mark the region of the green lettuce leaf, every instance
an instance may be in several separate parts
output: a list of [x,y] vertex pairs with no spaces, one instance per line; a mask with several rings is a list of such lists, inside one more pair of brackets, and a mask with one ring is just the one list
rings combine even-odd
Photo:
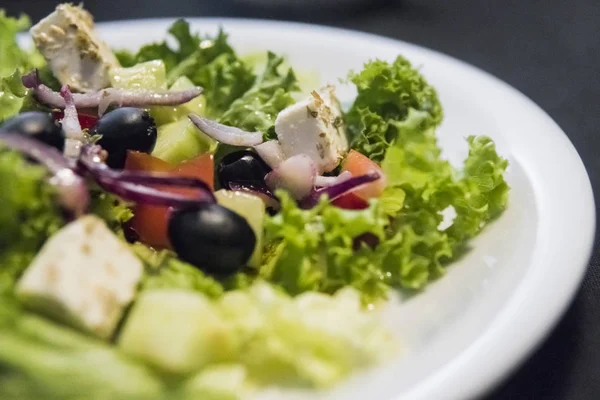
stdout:
[[96,215],[105,221],[108,227],[115,233],[122,235],[123,225],[133,217],[133,213],[129,205],[116,196],[97,187],[95,187],[90,192],[91,203],[90,203],[89,212]]
[[17,42],[16,37],[18,33],[27,29],[30,27],[30,20],[26,15],[22,15],[18,18],[13,18],[6,16],[5,11],[0,8],[0,77],[4,77],[14,72],[15,69],[26,69],[32,67],[31,61],[32,57],[30,53],[25,51],[20,48]]
[[[398,57],[393,64],[377,60],[366,64],[364,70],[357,74],[351,73],[350,80],[357,86],[358,95],[347,115],[348,128],[352,139],[352,147],[380,163],[387,180],[387,187],[380,199],[381,208],[391,219],[386,238],[376,251],[382,255],[382,269],[388,273],[392,284],[417,290],[444,273],[444,265],[457,257],[464,251],[468,240],[478,234],[485,225],[505,209],[508,198],[508,187],[503,177],[508,162],[497,154],[493,143],[488,137],[469,137],[468,142],[470,150],[462,170],[457,170],[446,160],[442,158],[434,130],[443,118],[442,108],[435,91],[406,59]],[[440,228],[445,213],[451,213],[451,209],[457,214],[448,228]]]
[[141,286],[141,290],[162,289],[184,289],[199,292],[214,298],[219,297],[223,292],[223,288],[221,284],[211,277],[208,276],[197,268],[178,259],[175,254],[168,251],[155,251],[140,243],[133,244],[133,249],[137,255],[143,262],[145,266],[145,274]]
[[351,142],[351,147],[378,162],[382,160],[389,145],[401,135],[404,128],[403,122],[409,120],[411,124],[417,123],[414,111],[419,115],[418,123],[423,130],[433,128],[441,123],[443,116],[442,108],[435,90],[411,64],[408,60],[400,56],[393,63],[377,60],[365,64],[364,69],[359,73],[350,73],[349,79],[357,86],[358,94],[347,115],[347,121]]
[[234,126],[247,131],[259,131],[266,133],[273,125],[278,113],[295,102],[291,94],[299,90],[298,82],[292,68],[282,73],[278,70],[283,62],[283,57],[278,56],[273,53],[269,52],[265,69],[257,78],[251,88],[242,95],[239,99],[235,100],[221,117],[220,122],[227,125]]
[[[367,210],[359,211],[341,210],[324,201],[311,210],[302,210],[284,193],[279,194],[282,204],[281,212],[265,221],[267,246],[260,273],[262,277],[282,286],[289,293],[295,294],[311,290],[333,293],[348,284],[361,291],[364,301],[370,302],[386,296],[386,292],[393,286],[416,290],[444,274],[446,264],[462,254],[469,239],[476,235],[505,209],[508,201],[508,186],[503,177],[508,162],[497,154],[493,142],[487,137],[469,137],[468,142],[470,149],[462,170],[456,170],[446,161],[441,158],[432,130],[406,129],[404,135],[388,149],[382,167],[388,179],[388,186],[380,198],[372,202]],[[357,238],[368,233],[378,238],[378,244],[374,249],[365,244],[357,246]],[[448,228],[441,226],[445,213],[451,206],[457,214]]]
[[[17,34],[22,31],[28,29],[30,25],[30,20],[26,15],[22,15],[18,18],[13,18],[6,16],[5,11],[0,8],[0,122],[9,118],[17,114],[23,105],[32,105],[31,99],[28,99],[26,90],[21,81],[21,77],[22,73],[34,68],[40,68],[44,66],[45,62],[42,56],[36,51],[27,51],[20,48],[17,42]],[[43,68],[44,78],[52,75],[48,73],[47,68]]]
[[281,210],[277,215],[266,218],[265,227],[267,245],[260,273],[262,277],[283,287],[288,293],[295,294],[310,290],[332,293],[347,285],[351,285],[362,292],[366,298],[374,298],[384,296],[387,289],[387,279],[380,265],[381,254],[366,245],[357,244],[354,240],[364,234],[374,235],[379,241],[384,241],[388,221],[377,201],[372,201],[368,209],[359,211],[345,210],[334,207],[324,198],[314,209],[306,210],[300,209],[286,192],[278,192],[281,202]]
[[251,86],[255,78],[251,67],[246,64],[233,53],[225,53],[218,56],[212,61],[201,68],[196,69],[191,75],[194,83],[205,88],[204,94],[206,98],[207,108],[207,114],[214,116],[219,116],[229,108],[234,101],[242,96]]
[[508,161],[497,154],[495,145],[489,137],[483,136],[471,136],[467,138],[469,145],[469,153],[464,165],[462,176],[453,188],[451,202],[457,215],[452,224],[448,229],[448,233],[454,240],[456,246],[462,246],[465,241],[477,235],[485,226],[488,222],[496,218],[507,208],[509,187],[504,178],[504,172],[508,165]]
[[139,49],[137,53],[133,53],[123,50],[117,50],[115,53],[122,67],[131,67],[136,64],[159,59],[163,60],[168,71],[172,69],[187,57],[197,48],[200,41],[200,37],[191,35],[189,29],[189,24],[185,21],[181,19],[173,23],[173,25],[168,29],[168,33],[173,36],[178,45],[178,49],[173,49],[168,45],[166,41],[144,45]]
[[406,196],[406,194],[401,187],[393,186],[387,186],[382,194],[379,198],[379,201],[383,212],[389,216],[395,216],[402,210]]
[[19,113],[19,111],[23,105],[25,96],[26,96],[27,92],[21,81],[21,75],[17,69],[12,74],[0,79],[0,122],[5,120]]
[[0,205],[0,250],[0,293],[11,290],[15,281],[29,264],[46,239],[56,232],[64,224],[61,215],[55,200],[53,188],[46,181],[46,172],[42,167],[30,164],[18,153],[5,149],[0,145]]
[[197,34],[192,34],[188,23],[180,19],[171,26],[168,31],[178,45],[174,49],[165,41],[144,46],[135,54],[125,51],[119,51],[115,52],[122,66],[130,67],[138,63],[159,59],[165,63],[168,85],[172,85],[180,76],[186,76],[195,84],[203,87],[207,103],[208,113],[213,116],[218,116],[226,110],[234,100],[238,98],[252,86],[255,78],[251,66],[247,65],[235,52],[229,44],[227,36],[221,29],[215,37],[208,36],[202,37]]
[[[509,162],[499,156],[491,139],[484,136],[468,138],[469,154],[465,161],[462,171],[457,171],[441,157],[433,136],[426,130],[407,143],[400,140],[389,148],[381,165],[390,185],[387,190],[401,189],[405,195],[403,208],[396,211],[389,230],[403,236],[401,246],[393,250],[387,261],[389,265],[396,264],[402,268],[397,275],[402,287],[417,289],[444,273],[444,265],[462,254],[469,239],[475,236],[492,220],[501,214],[508,202],[508,186],[503,176]],[[439,228],[449,207],[455,211],[456,216],[448,228]],[[405,279],[407,271],[413,271],[417,279]]]

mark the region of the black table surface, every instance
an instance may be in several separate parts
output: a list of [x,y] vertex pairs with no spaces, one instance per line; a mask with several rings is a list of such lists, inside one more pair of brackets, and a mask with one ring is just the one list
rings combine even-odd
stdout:
[[[411,42],[444,52],[473,64],[492,73],[520,90],[536,102],[554,118],[567,134],[579,152],[587,168],[596,196],[600,187],[600,139],[597,132],[600,122],[600,80],[598,76],[600,61],[600,0],[594,0],[489,0],[370,0],[366,6],[323,8],[323,0],[319,10],[305,5],[292,8],[263,8],[242,0],[168,0],[148,0],[141,2],[110,0],[96,1],[85,3],[98,21],[139,18],[179,16],[220,16],[292,20],[344,27],[378,34]],[[595,251],[582,287],[560,323],[534,353],[506,380],[484,398],[490,400],[523,399],[600,399],[600,253]],[[48,14],[54,7],[57,1],[39,0],[3,0],[0,4],[11,14],[27,12],[34,21]]]

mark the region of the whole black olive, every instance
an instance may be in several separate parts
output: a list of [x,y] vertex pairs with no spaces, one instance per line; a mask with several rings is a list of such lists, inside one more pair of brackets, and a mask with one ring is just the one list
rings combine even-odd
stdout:
[[156,124],[147,111],[141,109],[130,107],[122,107],[109,112],[100,118],[96,126],[92,129],[91,134],[103,135],[98,143],[102,148],[108,152],[108,158],[106,162],[110,167],[119,169],[124,167],[128,150],[150,153],[156,144],[157,134]]
[[236,272],[246,264],[252,255],[256,242],[256,238],[252,229],[244,218],[230,210],[217,204],[204,204],[197,208],[173,212],[168,225],[168,233],[171,244],[178,255],[181,259],[208,272],[218,274],[228,274]]
[[265,187],[264,178],[271,170],[269,166],[255,153],[251,151],[244,150],[231,153],[223,157],[217,168],[217,175],[222,188],[230,188],[229,183],[247,184],[257,187]]
[[54,119],[50,113],[36,111],[32,111],[19,114],[7,120],[0,127],[0,129],[21,134],[27,135],[62,151],[64,147],[64,136],[61,127]]

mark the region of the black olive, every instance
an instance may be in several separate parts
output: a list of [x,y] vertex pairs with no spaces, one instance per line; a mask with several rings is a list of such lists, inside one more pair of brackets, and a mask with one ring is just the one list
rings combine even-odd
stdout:
[[130,107],[122,107],[109,112],[100,118],[97,124],[90,133],[102,136],[98,143],[102,148],[108,152],[108,158],[106,162],[110,167],[119,169],[124,167],[128,150],[151,153],[156,143],[157,135],[156,123],[146,110]]
[[50,113],[36,111],[32,111],[19,114],[0,125],[0,129],[10,132],[20,133],[29,136],[58,149],[62,151],[64,147],[64,137],[60,125],[56,122]]
[[230,183],[234,183],[250,185],[257,187],[265,187],[264,178],[271,170],[269,166],[255,153],[251,151],[244,150],[231,153],[223,157],[217,168],[217,174],[221,187],[229,189]]
[[358,236],[353,239],[353,249],[358,250],[362,248],[364,244],[372,249],[375,249],[378,245],[380,241],[378,237],[374,233],[367,232]]
[[195,209],[175,211],[170,218],[168,226],[168,233],[170,241],[175,251],[181,259],[207,272],[218,274],[229,274],[240,270],[250,258],[256,244],[256,238],[252,229],[244,218],[232,211],[217,204],[210,204],[206,203]]

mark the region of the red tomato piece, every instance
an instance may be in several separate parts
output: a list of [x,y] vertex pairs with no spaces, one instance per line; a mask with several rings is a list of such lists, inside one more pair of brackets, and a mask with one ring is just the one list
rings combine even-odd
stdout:
[[342,171],[347,171],[351,172],[353,176],[359,176],[374,172],[380,174],[380,179],[364,186],[359,189],[344,195],[331,202],[332,204],[340,208],[354,210],[364,209],[368,207],[367,199],[379,197],[385,188],[386,184],[385,176],[378,164],[368,158],[355,150],[351,150],[342,163]]
[[[204,154],[175,166],[148,154],[136,152],[128,152],[125,169],[130,170],[152,172],[161,172],[179,176],[194,177],[207,183],[212,190],[214,186],[214,169],[213,156],[209,154]],[[153,247],[161,249],[170,247],[168,236],[168,221],[171,210],[169,207],[153,206],[141,204],[135,206],[133,218],[131,222],[131,226],[142,242]],[[157,186],[158,189],[175,193],[193,195],[194,190],[178,188]]]
[[[78,110],[78,118],[82,129],[89,129],[93,127],[97,124],[98,120],[99,119],[97,115],[84,113],[80,110]],[[52,114],[55,121],[63,120],[64,116],[64,111],[53,111]]]
[[347,171],[351,172],[353,176],[359,176],[374,172],[378,173],[381,177],[379,179],[360,188],[361,189],[351,192],[363,200],[366,200],[379,197],[383,192],[386,186],[386,178],[378,164],[362,154],[352,149],[348,154],[346,158],[342,163],[342,171]]
[[172,171],[175,175],[190,177],[194,177],[203,181],[209,185],[212,191],[214,188],[214,162],[212,154],[203,154],[193,159],[183,162],[175,167]]
[[137,171],[156,172],[166,172],[171,171],[174,167],[173,165],[149,154],[135,151],[128,151],[127,157],[126,159],[125,170]]
[[368,208],[368,202],[351,192],[344,195],[332,201],[333,205],[339,208],[351,210],[360,210]]

